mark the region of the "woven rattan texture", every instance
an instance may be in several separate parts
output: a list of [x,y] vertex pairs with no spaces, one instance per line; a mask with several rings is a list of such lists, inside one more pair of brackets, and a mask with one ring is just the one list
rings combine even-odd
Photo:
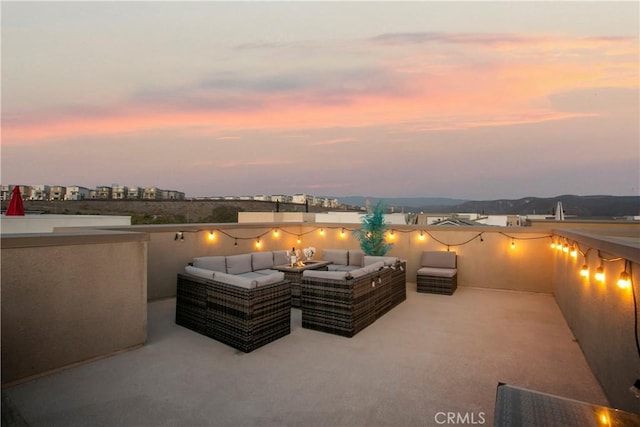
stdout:
[[246,289],[207,279],[180,274],[177,280],[176,323],[224,343],[244,352],[249,352],[290,333],[291,299],[291,289],[289,281],[285,281],[252,289]]

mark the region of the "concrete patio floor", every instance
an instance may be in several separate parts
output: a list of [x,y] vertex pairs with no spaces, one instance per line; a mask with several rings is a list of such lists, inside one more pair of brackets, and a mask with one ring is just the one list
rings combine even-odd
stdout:
[[247,355],[174,324],[175,298],[148,304],[148,341],[146,346],[3,389],[3,411],[13,408],[13,424],[19,424],[21,419],[29,426],[284,426],[436,426],[438,412],[467,413],[478,424],[492,425],[496,387],[501,382],[600,405],[609,404],[587,364],[552,295],[460,287],[453,296],[416,293],[414,283],[407,284],[407,300],[351,339],[301,328],[301,310],[292,309],[292,333]]

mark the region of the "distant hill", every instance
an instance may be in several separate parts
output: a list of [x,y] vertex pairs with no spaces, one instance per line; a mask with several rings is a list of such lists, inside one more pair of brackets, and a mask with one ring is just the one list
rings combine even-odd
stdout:
[[516,214],[520,215],[535,214],[552,214],[557,206],[557,201],[561,201],[566,215],[590,218],[605,218],[640,215],[640,196],[617,196],[597,195],[589,196],[563,195],[549,198],[527,197],[519,199],[504,199],[484,201],[470,201],[457,199],[433,197],[415,198],[384,198],[357,196],[343,197],[338,198],[341,203],[356,206],[364,206],[366,198],[370,200],[372,204],[376,204],[379,200],[383,200],[388,207],[393,207],[395,211],[416,212],[429,212],[448,213],[453,212],[464,213],[480,213],[497,215]]
[[[385,198],[361,196],[349,196],[345,197],[337,197],[341,204],[356,206],[365,206],[366,200],[369,199],[372,205],[376,205],[378,201],[383,200],[388,207],[419,208],[426,206],[451,206],[458,205],[466,201],[465,200],[439,197],[425,197],[403,198]],[[411,209],[410,211],[415,211],[415,209]]]
[[457,212],[470,212],[490,214],[517,214],[521,215],[532,214],[549,214],[554,213],[558,201],[562,202],[563,209],[566,215],[591,218],[604,218],[640,215],[640,196],[607,196],[601,195],[587,196],[563,195],[551,198],[540,198],[530,197],[514,200],[473,201],[469,201],[456,206]]

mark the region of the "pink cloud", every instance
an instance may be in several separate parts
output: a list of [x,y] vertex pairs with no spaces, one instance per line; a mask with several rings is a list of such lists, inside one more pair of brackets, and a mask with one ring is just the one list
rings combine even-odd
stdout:
[[[418,33],[380,36],[374,40],[382,51],[400,43],[418,46],[400,58],[378,60],[378,66],[350,70],[317,72],[302,76],[292,73],[252,80],[229,77],[210,79],[189,89],[172,90],[135,97],[126,103],[99,108],[75,108],[62,111],[3,114],[2,138],[4,144],[41,143],[95,134],[108,135],[139,133],[155,130],[190,132],[212,135],[219,140],[234,140],[236,132],[253,129],[293,131],[343,127],[389,126],[423,131],[535,123],[595,115],[554,109],[548,98],[554,94],[595,87],[638,88],[637,48],[631,38],[589,38],[573,39],[560,37],[483,34],[456,34]],[[425,52],[420,47],[424,43],[454,46],[453,51],[443,50]],[[353,142],[350,138],[319,140],[316,145],[332,145]]]

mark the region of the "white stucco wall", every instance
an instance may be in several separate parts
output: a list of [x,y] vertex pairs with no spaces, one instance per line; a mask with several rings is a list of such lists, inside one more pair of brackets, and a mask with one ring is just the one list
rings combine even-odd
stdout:
[[131,225],[131,216],[86,215],[40,215],[10,216],[0,215],[0,233],[5,234],[44,233],[48,233],[53,232],[56,227],[85,227],[124,226]]

